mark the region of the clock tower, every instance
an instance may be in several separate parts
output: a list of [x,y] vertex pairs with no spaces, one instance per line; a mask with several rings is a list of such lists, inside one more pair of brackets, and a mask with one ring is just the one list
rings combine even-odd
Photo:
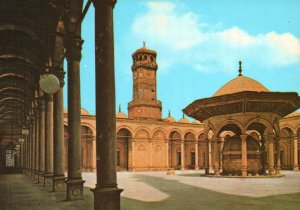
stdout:
[[157,98],[156,72],[158,67],[156,61],[156,52],[147,48],[144,41],[143,47],[135,51],[132,55],[133,62],[132,66],[133,80],[133,99],[128,105],[128,118],[153,119],[161,119],[161,112],[162,108],[161,103]]

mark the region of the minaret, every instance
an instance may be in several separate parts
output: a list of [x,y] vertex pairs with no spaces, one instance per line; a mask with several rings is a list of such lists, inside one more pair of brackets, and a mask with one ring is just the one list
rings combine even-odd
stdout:
[[146,48],[144,41],[143,47],[135,51],[132,55],[133,63],[132,67],[133,79],[133,99],[128,105],[128,118],[134,118],[161,119],[161,112],[162,108],[161,103],[157,98],[156,76],[157,68],[156,57],[157,53],[154,51]]

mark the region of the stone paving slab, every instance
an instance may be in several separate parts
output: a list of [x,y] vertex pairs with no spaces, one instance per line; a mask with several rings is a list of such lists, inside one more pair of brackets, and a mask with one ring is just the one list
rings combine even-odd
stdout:
[[[264,178],[256,179],[244,179],[238,178],[234,179],[203,177],[199,175],[204,171],[176,171],[176,175],[167,175],[166,171],[158,172],[118,172],[118,181],[119,187],[124,189],[121,199],[122,210],[206,210],[230,210],[234,209],[238,210],[242,209],[257,210],[300,210],[300,172],[284,171],[285,177],[273,179]],[[83,173],[83,179],[86,180],[84,196],[84,200],[76,201],[65,201],[65,192],[51,192],[51,188],[46,188],[34,182],[22,174],[12,175],[0,175],[0,210],[74,210],[80,209],[85,210],[93,209],[93,196],[88,187],[94,188],[96,180],[96,173]]]

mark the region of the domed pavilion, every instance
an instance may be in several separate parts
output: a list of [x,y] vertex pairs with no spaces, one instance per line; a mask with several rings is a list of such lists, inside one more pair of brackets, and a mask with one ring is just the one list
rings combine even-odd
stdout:
[[[209,165],[213,165],[214,175],[240,175],[244,176],[255,175],[264,175],[267,171],[270,176],[280,175],[280,159],[278,150],[280,138],[279,120],[283,117],[297,110],[300,106],[300,98],[296,92],[271,92],[261,84],[255,80],[242,75],[241,61],[239,64],[239,75],[219,89],[212,97],[200,99],[195,101],[186,107],[183,111],[185,114],[204,123],[205,159],[205,173],[210,174]],[[212,154],[210,159],[210,153]]]

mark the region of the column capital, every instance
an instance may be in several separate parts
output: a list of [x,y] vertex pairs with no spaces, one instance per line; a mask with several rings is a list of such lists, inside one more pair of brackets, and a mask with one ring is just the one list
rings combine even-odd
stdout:
[[81,55],[82,45],[84,41],[79,37],[69,36],[68,38],[67,36],[66,49],[66,57],[68,61],[80,61],[82,56]]
[[65,83],[64,80],[64,79],[66,72],[65,72],[63,67],[54,67],[52,71],[53,71],[53,72],[57,77],[58,78],[60,83],[60,87],[63,87]]
[[46,102],[53,101],[53,94],[46,94],[44,95],[45,101]]
[[273,141],[276,140],[276,136],[273,134],[268,134],[263,136],[267,139],[267,141],[271,142],[275,142]]
[[244,134],[240,135],[240,137],[242,141],[246,141],[246,140],[248,136],[247,134]]
[[294,135],[293,136],[294,140],[296,140],[297,142],[298,138],[298,135],[296,134]]
[[[115,5],[117,2],[117,0],[106,0],[107,5],[111,6],[112,8],[113,9],[114,9]],[[97,7],[104,4],[102,3],[106,1],[93,0],[93,3],[95,7]]]

